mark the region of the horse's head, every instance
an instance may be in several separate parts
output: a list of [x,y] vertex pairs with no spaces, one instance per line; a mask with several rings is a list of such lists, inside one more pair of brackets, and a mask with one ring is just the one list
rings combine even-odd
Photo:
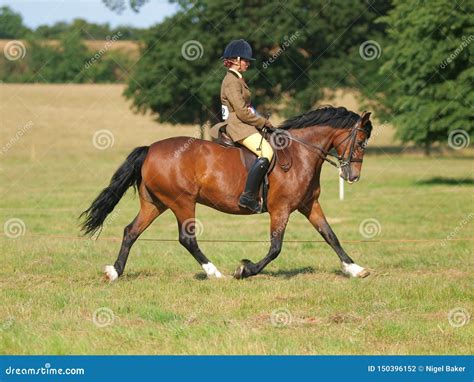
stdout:
[[340,165],[339,176],[349,183],[352,183],[358,181],[360,177],[364,152],[372,127],[370,120],[370,112],[364,112],[354,126],[350,128],[342,130],[334,139],[333,145],[337,152]]

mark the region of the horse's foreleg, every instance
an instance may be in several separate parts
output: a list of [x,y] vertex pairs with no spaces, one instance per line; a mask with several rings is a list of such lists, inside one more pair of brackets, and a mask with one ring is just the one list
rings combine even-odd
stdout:
[[345,274],[352,277],[365,277],[369,275],[369,271],[358,265],[349,257],[342,247],[337,237],[328,223],[318,201],[314,201],[313,203],[299,209],[302,214],[306,216],[311,223],[317,230],[328,244],[330,245],[340,258],[343,272]]
[[181,205],[173,210],[177,218],[179,234],[179,241],[181,245],[185,247],[202,267],[206,273],[208,277],[222,278],[222,275],[216,267],[207,258],[200,249],[197,242],[196,235],[195,204],[190,202]]
[[132,222],[125,227],[123,237],[122,244],[116,261],[113,266],[108,264],[104,269],[106,279],[113,281],[123,274],[130,250],[132,246],[142,232],[163,212],[168,208],[162,205],[156,205],[143,199],[140,199],[141,204],[141,208],[138,214]]
[[277,258],[281,251],[284,234],[290,213],[281,211],[283,212],[275,212],[271,214],[271,245],[268,254],[263,259],[256,263],[254,263],[247,259],[243,260],[241,264],[234,273],[235,279],[240,279],[253,276],[259,273],[272,261]]

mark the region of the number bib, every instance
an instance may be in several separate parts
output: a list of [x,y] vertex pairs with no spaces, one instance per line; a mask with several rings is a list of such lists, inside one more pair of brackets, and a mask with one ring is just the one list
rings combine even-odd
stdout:
[[221,108],[222,114],[222,118],[224,121],[228,119],[229,115],[229,110],[227,106],[225,105],[220,105],[222,106]]

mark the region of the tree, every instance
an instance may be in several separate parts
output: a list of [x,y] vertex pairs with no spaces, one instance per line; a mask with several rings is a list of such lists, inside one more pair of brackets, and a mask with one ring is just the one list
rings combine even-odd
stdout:
[[5,39],[23,38],[27,33],[29,29],[23,25],[23,20],[20,14],[15,12],[10,8],[6,6],[0,7],[0,38]]
[[446,142],[449,132],[460,129],[471,135],[473,131],[473,116],[474,92],[473,87],[474,69],[470,63],[474,43],[473,2],[465,2],[461,4],[447,0],[419,1],[414,8],[412,3],[401,0],[396,0],[394,9],[379,21],[388,24],[388,40],[384,50],[387,60],[381,69],[381,74],[387,78],[383,87],[383,96],[379,99],[386,109],[385,118],[394,124],[397,130],[397,136],[404,142],[412,142],[425,147],[425,151],[428,155],[431,145],[436,142]]
[[25,43],[28,51],[23,60],[10,60],[0,57],[0,82],[35,82],[58,83],[114,82],[123,81],[123,77],[127,75],[128,68],[132,65],[132,59],[125,53],[108,50],[106,46],[98,50],[88,50],[78,31],[64,33],[59,41],[59,44],[52,44],[30,34]]
[[[127,0],[102,0],[102,1],[107,7],[115,12],[119,13],[123,12],[126,8]],[[138,12],[141,7],[149,1],[150,0],[128,0],[130,7],[133,11]]]
[[[225,72],[219,59],[227,42],[243,37],[251,43],[256,59],[246,76],[255,91],[253,100],[260,112],[275,109],[283,103],[286,107],[286,114],[305,111],[313,107],[325,87],[353,85],[354,77],[362,77],[371,68],[376,68],[375,63],[361,62],[358,47],[370,37],[381,35],[384,27],[373,22],[381,14],[385,14],[390,7],[385,1],[372,1],[369,7],[365,1],[354,1],[350,5],[345,1],[339,0],[328,3],[323,0],[289,0],[284,3],[265,2],[260,0],[249,0],[244,3],[227,0],[217,2],[208,0],[179,0],[180,11],[146,33],[140,59],[128,84],[125,95],[132,99],[137,110],[156,113],[158,121],[176,123],[197,123],[202,126],[206,121],[214,121],[220,110],[220,84]],[[355,68],[364,68],[360,73],[356,73]]]
[[36,37],[46,39],[61,39],[64,34],[71,33],[73,32],[79,34],[80,37],[85,40],[104,40],[120,32],[120,40],[137,40],[144,29],[135,28],[128,26],[118,26],[114,28],[111,28],[108,23],[102,24],[90,23],[83,19],[77,18],[70,23],[62,22],[57,22],[52,25],[39,25],[34,32]]

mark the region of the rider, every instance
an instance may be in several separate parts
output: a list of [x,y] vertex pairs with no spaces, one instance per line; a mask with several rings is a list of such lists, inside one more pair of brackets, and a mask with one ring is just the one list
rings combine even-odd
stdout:
[[241,144],[257,155],[257,159],[249,171],[244,192],[240,195],[239,206],[247,208],[255,212],[260,211],[260,204],[257,198],[260,185],[269,167],[273,154],[272,146],[258,132],[264,128],[274,128],[269,120],[258,115],[250,103],[251,93],[242,75],[248,68],[252,59],[252,48],[247,41],[242,39],[232,41],[226,46],[222,59],[228,71],[222,83],[221,90],[222,116],[227,123],[227,132],[233,141]]

